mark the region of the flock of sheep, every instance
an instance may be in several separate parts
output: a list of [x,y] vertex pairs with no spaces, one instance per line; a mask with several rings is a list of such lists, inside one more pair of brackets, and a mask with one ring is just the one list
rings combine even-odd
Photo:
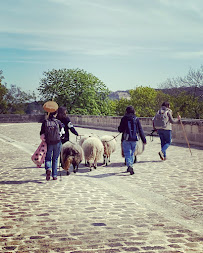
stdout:
[[73,143],[69,141],[63,144],[61,152],[61,164],[63,169],[67,171],[67,175],[69,175],[69,169],[72,163],[73,169],[74,174],[78,171],[78,167],[81,162],[82,162],[84,156],[85,161],[85,165],[89,167],[90,171],[92,170],[92,167],[96,169],[97,167],[97,163],[103,156],[104,162],[107,166],[110,161],[111,154],[116,150],[116,140],[115,136],[105,135],[100,138],[94,135],[85,135],[80,139],[79,143]]
[[[70,175],[69,169],[72,163],[73,171],[75,174],[78,170],[79,165],[82,161],[84,156],[85,162],[85,166],[88,166],[90,171],[94,168],[95,170],[97,167],[97,163],[103,156],[103,163],[107,166],[110,161],[111,155],[116,149],[116,145],[117,141],[115,136],[105,135],[101,137],[101,138],[95,135],[84,135],[79,141],[79,143],[73,143],[69,141],[63,144],[61,152],[61,164],[63,169],[67,171],[67,175]],[[134,154],[135,158],[136,163],[136,156],[142,153],[144,149],[144,146],[141,140],[137,142],[136,149]],[[122,151],[123,158],[124,156]]]

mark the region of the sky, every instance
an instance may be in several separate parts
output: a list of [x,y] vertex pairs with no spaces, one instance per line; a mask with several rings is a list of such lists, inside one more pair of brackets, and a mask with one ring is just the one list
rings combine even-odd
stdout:
[[203,0],[197,0],[5,0],[0,0],[0,68],[3,72],[4,79],[3,83],[7,82],[7,87],[13,84],[25,91],[37,91],[44,71],[55,69],[82,69],[98,78],[112,91],[133,89],[139,86],[145,86],[157,88],[168,79],[186,76],[190,69],[199,69],[203,62]]

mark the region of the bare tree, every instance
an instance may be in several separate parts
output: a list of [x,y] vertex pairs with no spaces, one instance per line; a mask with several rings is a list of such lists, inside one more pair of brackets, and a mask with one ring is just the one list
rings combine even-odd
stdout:
[[195,70],[191,68],[190,69],[188,73],[185,77],[180,77],[168,79],[163,83],[162,83],[160,87],[164,93],[168,94],[179,100],[179,104],[180,102],[180,98],[185,96],[187,94],[187,98],[183,105],[180,107],[180,110],[184,105],[184,107],[188,107],[188,110],[193,111],[193,114],[195,118],[197,118],[201,117],[203,109],[202,107],[203,101],[203,65],[201,65],[200,69]]
[[[203,91],[203,65],[201,65],[200,69],[196,70],[195,70],[191,68],[190,69],[188,73],[185,77],[180,77],[168,79],[163,83],[161,84],[160,88],[164,89],[168,89],[168,93],[170,93],[170,95],[173,95],[181,93],[182,91],[186,91],[186,93],[188,93],[192,94],[194,98],[198,97],[200,96],[201,98]],[[177,89],[178,87],[178,91]]]

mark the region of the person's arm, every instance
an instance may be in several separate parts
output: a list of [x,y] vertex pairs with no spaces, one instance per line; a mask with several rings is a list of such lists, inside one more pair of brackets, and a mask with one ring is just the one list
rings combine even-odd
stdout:
[[66,119],[66,124],[68,128],[68,130],[69,128],[71,132],[77,136],[80,135],[78,133],[71,122],[68,116]]
[[172,115],[172,111],[170,109],[168,112],[169,122],[173,124],[178,124],[180,121],[180,117],[179,115],[177,119],[174,119]]
[[123,117],[120,122],[120,125],[118,127],[118,131],[121,133],[123,133],[125,130],[124,117]]
[[[69,126],[67,127],[69,127],[71,132],[77,136],[80,135],[78,133],[74,127],[71,122],[69,122]],[[70,128],[70,126],[71,126],[71,127]]]
[[43,134],[45,134],[45,122],[44,120],[41,126],[40,135],[41,136]]

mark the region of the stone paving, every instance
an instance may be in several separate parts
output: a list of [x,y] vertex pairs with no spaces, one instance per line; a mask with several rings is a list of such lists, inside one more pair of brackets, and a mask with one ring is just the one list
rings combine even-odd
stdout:
[[[38,168],[34,165],[30,158],[40,143],[39,134],[41,123],[20,123],[16,124],[0,124],[0,189],[1,193],[0,242],[0,252],[32,252],[36,253],[51,252],[93,253],[134,252],[149,253],[194,252],[203,253],[203,148],[192,147],[192,157],[187,146],[170,146],[167,153],[168,161],[161,161],[158,155],[160,148],[160,142],[158,136],[151,142],[147,136],[147,144],[142,155],[138,156],[138,161],[134,166],[135,174],[131,176],[126,171],[124,160],[121,156],[120,134],[117,138],[117,151],[111,155],[111,163],[107,166],[102,165],[102,160],[98,163],[98,168],[90,172],[82,161],[78,173],[67,176],[65,171],[58,172],[58,181],[46,181],[44,167]],[[81,135],[92,133],[96,134],[100,137],[105,134],[117,136],[116,132],[98,130],[83,128],[76,128]],[[71,133],[71,141],[75,142],[77,138]]]

